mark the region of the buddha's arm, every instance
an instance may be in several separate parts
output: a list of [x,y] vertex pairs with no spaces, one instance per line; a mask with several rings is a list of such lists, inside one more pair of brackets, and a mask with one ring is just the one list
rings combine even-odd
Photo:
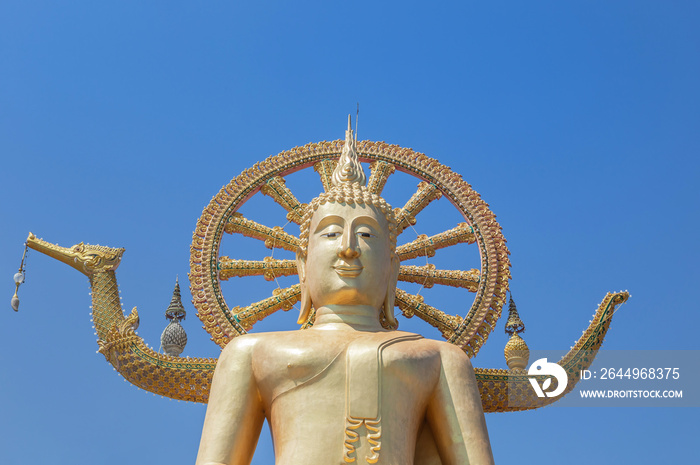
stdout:
[[493,458],[480,397],[473,369],[469,357],[455,346],[445,344],[440,348],[442,364],[440,378],[428,406],[427,419],[432,429],[440,456],[444,465],[493,465]]
[[252,370],[252,355],[255,338],[248,336],[242,336],[231,341],[223,351],[218,361],[214,374],[196,465],[250,465],[264,419],[264,412]]

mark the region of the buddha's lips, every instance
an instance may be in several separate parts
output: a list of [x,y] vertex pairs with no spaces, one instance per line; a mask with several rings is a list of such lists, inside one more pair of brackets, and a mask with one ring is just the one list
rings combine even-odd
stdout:
[[333,267],[338,275],[342,277],[353,278],[351,277],[356,277],[360,275],[364,267],[360,266],[341,265],[337,265]]

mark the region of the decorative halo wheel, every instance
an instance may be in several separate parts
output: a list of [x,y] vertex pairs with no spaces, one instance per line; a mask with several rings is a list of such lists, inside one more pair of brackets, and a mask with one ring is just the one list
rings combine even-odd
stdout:
[[[419,235],[414,241],[402,243],[399,235],[397,252],[402,262],[418,257],[432,257],[436,250],[462,243],[475,243],[480,253],[480,270],[440,270],[429,264],[423,266],[401,265],[398,281],[421,284],[427,288],[435,284],[463,288],[475,294],[472,305],[466,309],[464,316],[448,314],[424,302],[422,296],[411,294],[397,288],[396,304],[406,317],[416,316],[438,329],[446,340],[462,348],[470,356],[474,356],[491,333],[504,305],[510,274],[509,253],[499,226],[488,206],[462,178],[437,161],[413,150],[379,142],[361,141],[356,144],[359,160],[370,164],[369,190],[380,195],[390,175],[398,170],[422,180],[417,190],[402,208],[396,209],[399,234],[416,223],[416,215],[431,202],[444,195],[466,220],[448,230],[432,236]],[[295,261],[268,257],[260,261],[231,259],[220,255],[220,245],[225,234],[239,234],[261,240],[268,248],[295,251],[300,239],[277,226],[269,227],[246,218],[237,210],[257,192],[270,196],[287,211],[287,220],[299,224],[307,206],[299,202],[285,182],[285,176],[303,169],[314,168],[327,191],[330,187],[332,174],[345,141],[311,143],[273,156],[244,171],[221,189],[204,210],[198,221],[191,248],[190,286],[198,316],[216,343],[223,347],[234,337],[244,334],[257,322],[281,309],[289,310],[300,298],[299,284],[274,291],[272,296],[256,303],[229,308],[222,293],[221,282],[235,276],[263,276],[267,279],[297,274]]]

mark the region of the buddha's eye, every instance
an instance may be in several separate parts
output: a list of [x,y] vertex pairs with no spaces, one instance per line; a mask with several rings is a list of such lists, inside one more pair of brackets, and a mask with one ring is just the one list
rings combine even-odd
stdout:
[[321,237],[335,238],[340,236],[341,234],[341,232],[337,231],[328,231],[330,232],[323,233],[322,232]]
[[360,237],[367,239],[375,236],[371,231],[369,228],[363,227],[356,231],[356,234]]

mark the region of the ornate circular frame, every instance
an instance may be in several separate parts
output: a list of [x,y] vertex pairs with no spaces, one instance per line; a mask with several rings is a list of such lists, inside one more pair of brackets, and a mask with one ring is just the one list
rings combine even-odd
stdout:
[[[496,218],[477,192],[457,174],[437,161],[413,150],[381,142],[361,141],[356,144],[360,162],[384,162],[392,165],[397,169],[431,184],[458,209],[472,229],[481,256],[481,271],[474,301],[464,317],[450,317],[453,326],[448,333],[442,332],[448,341],[460,347],[470,356],[475,355],[493,330],[504,305],[510,277],[509,251]],[[338,141],[312,143],[279,153],[247,169],[224,186],[204,210],[197,223],[191,246],[190,271],[190,286],[194,304],[205,329],[219,346],[223,347],[233,338],[247,332],[237,315],[228,308],[222,293],[219,276],[219,250],[225,227],[236,211],[273,178],[282,177],[305,168],[313,167],[318,162],[339,157],[345,141]],[[409,316],[414,312],[405,305],[422,306],[422,302],[414,299],[400,308]],[[296,295],[290,294],[279,299],[293,299]],[[429,306],[429,312],[445,314]]]

